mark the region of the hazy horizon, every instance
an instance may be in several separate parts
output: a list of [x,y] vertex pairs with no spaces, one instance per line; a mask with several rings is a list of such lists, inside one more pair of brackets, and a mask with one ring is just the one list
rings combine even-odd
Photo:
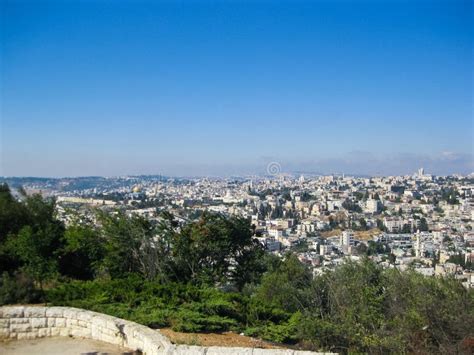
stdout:
[[0,176],[108,176],[161,174],[173,176],[226,176],[264,173],[270,161],[279,163],[283,172],[343,173],[361,175],[410,175],[421,167],[435,175],[474,173],[473,90],[473,10],[471,1],[367,1],[199,1],[183,2],[119,1],[1,1],[1,148]]
[[[360,162],[360,158],[353,156],[334,161],[330,159],[320,162],[319,169],[311,169],[309,164],[303,165],[307,168],[299,168],[300,164],[288,163],[281,164],[279,161],[270,161],[266,160],[259,164],[249,165],[243,168],[242,167],[226,166],[227,173],[221,173],[222,167],[218,166],[211,166],[203,164],[196,165],[190,169],[175,167],[175,170],[163,169],[148,170],[136,173],[131,173],[124,170],[111,174],[85,174],[29,175],[0,175],[0,177],[7,178],[50,178],[54,179],[69,178],[98,177],[110,178],[123,177],[146,176],[161,176],[173,178],[218,178],[241,177],[289,176],[312,175],[341,175],[361,177],[398,176],[415,175],[421,167],[424,170],[425,174],[439,176],[458,175],[469,175],[474,174],[474,171],[455,171],[436,169],[432,170],[435,165],[439,165],[439,161],[427,159],[417,159],[405,155],[389,160],[391,162],[383,164],[383,169],[378,168],[374,165],[372,170],[368,172],[358,172],[356,167]],[[402,158],[405,163],[408,162],[412,165],[401,172],[397,172],[398,165]],[[454,161],[458,159],[462,161],[462,157],[444,157],[445,161]],[[371,161],[373,164],[381,164],[382,162],[372,157]],[[345,166],[349,169],[342,170],[335,167]],[[417,165],[421,160],[425,165]]]

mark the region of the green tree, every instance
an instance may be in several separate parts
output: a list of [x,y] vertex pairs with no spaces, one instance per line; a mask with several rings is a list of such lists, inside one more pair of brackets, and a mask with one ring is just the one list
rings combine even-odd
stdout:
[[9,236],[18,233],[22,227],[29,223],[29,217],[28,212],[24,204],[19,202],[13,197],[7,184],[0,184],[0,270],[12,272],[20,266],[18,258],[11,253],[8,252],[7,247],[7,241]]
[[311,200],[312,198],[311,193],[310,195],[307,191],[303,192],[300,196],[300,201],[305,202],[307,202]]
[[253,236],[253,232],[249,222],[244,219],[235,217],[227,218],[221,215],[204,213],[199,221],[185,225],[179,233],[174,233],[171,240],[172,260],[172,268],[177,278],[182,281],[200,282],[213,285],[220,284],[235,283],[239,287],[257,278],[262,268],[260,261],[264,252],[261,244]]
[[59,263],[59,267],[61,274],[77,279],[86,280],[91,280],[98,274],[101,262],[105,255],[105,241],[100,235],[99,231],[88,225],[75,224],[70,226],[66,229],[64,237],[65,241],[65,245],[61,253],[61,257]]
[[129,273],[138,273],[149,279],[156,277],[157,266],[155,262],[158,258],[158,249],[154,249],[154,239],[156,236],[156,231],[151,222],[141,216],[133,215],[129,217],[120,212],[116,214],[99,213],[99,219],[102,225],[102,233],[101,237],[105,242],[105,255],[102,264],[102,268],[112,277],[122,277]]
[[386,231],[386,227],[384,225],[383,221],[380,219],[378,219],[376,220],[377,228],[382,231]]
[[376,241],[368,241],[368,246],[367,255],[374,255],[388,253],[390,252],[390,247],[385,243],[383,243],[379,241],[375,242]]
[[328,273],[316,278],[311,285],[313,292],[313,304],[303,313],[304,317],[300,329],[300,336],[313,344],[316,349],[325,348],[333,351],[346,352],[350,350],[365,352],[370,349],[377,349],[382,342],[381,336],[376,333],[383,325],[385,320],[383,316],[383,274],[382,269],[366,259],[359,263],[348,262],[335,269],[334,272]]
[[0,245],[5,242],[9,234],[18,233],[22,227],[30,222],[28,212],[25,205],[19,202],[12,196],[11,191],[7,184],[0,184]]
[[352,201],[348,199],[347,199],[343,202],[342,207],[349,211],[361,213],[362,212],[362,208],[357,203]]
[[27,197],[24,205],[27,212],[29,224],[22,227],[17,234],[10,234],[6,243],[6,250],[9,255],[18,259],[22,270],[35,279],[39,284],[41,288],[44,281],[52,278],[58,273],[58,263],[59,251],[63,246],[64,225],[56,217],[54,200],[45,200],[39,195],[34,195],[30,197]]
[[295,312],[308,303],[309,296],[306,291],[307,291],[312,279],[312,275],[308,267],[301,263],[294,254],[289,254],[281,261],[276,269],[264,275],[260,286],[257,292],[257,297],[264,302],[276,305],[289,312]]
[[428,231],[428,225],[426,220],[423,216],[420,220],[419,230],[422,231]]
[[359,221],[360,226],[360,230],[364,230],[362,231],[368,230],[367,223],[365,219],[364,218],[360,218]]

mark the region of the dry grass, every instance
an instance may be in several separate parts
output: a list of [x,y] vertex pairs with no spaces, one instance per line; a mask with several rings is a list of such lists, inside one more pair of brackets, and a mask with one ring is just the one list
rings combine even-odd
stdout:
[[374,236],[379,235],[381,232],[381,230],[377,228],[374,228],[367,231],[358,231],[353,234],[355,234],[355,238],[359,240],[372,240]]
[[334,230],[326,231],[321,232],[321,237],[326,238],[337,236],[342,234],[342,230],[340,229],[332,229]]

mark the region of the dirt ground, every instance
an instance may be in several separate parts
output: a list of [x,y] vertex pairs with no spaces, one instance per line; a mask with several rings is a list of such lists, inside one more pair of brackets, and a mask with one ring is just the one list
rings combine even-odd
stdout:
[[376,236],[382,233],[378,228],[374,228],[367,231],[357,231],[354,233],[357,240],[372,240],[374,236]]
[[278,349],[283,347],[267,342],[246,336],[230,332],[218,333],[186,333],[176,332],[168,328],[160,329],[161,333],[169,338],[172,343],[203,346],[213,346],[236,347],[246,347],[270,349]]
[[340,229],[335,229],[328,231],[324,231],[320,233],[321,237],[326,238],[327,238],[340,235],[341,233],[342,235],[342,230]]

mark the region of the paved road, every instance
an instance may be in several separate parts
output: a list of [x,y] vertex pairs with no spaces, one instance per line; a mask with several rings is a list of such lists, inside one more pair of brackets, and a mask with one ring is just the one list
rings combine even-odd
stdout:
[[24,340],[4,342],[0,342],[0,354],[5,355],[80,355],[85,354],[89,355],[110,354],[118,355],[119,354],[134,354],[130,350],[117,346],[103,342],[87,339],[78,339],[63,337],[54,337],[52,338],[44,338],[32,340]]

